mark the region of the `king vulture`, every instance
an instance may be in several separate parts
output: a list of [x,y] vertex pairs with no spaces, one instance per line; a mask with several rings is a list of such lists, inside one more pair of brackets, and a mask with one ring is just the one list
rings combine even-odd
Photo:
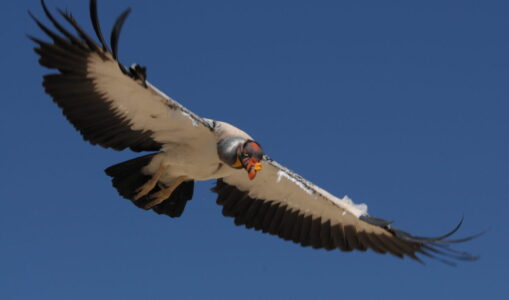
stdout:
[[378,253],[388,253],[401,258],[406,256],[421,262],[419,255],[437,259],[450,264],[455,260],[472,261],[479,257],[450,248],[450,244],[468,241],[479,235],[458,239],[447,239],[460,228],[461,222],[448,234],[431,238],[415,236],[392,226],[391,222],[369,215],[365,204],[354,204],[348,197],[338,198],[286,168],[265,154],[260,144],[245,132],[228,123],[200,117],[160,91],[147,80],[146,68],[135,64],[128,68],[119,62],[117,52],[120,31],[130,11],[126,10],[117,19],[112,29],[109,48],[102,34],[98,20],[96,0],[90,0],[90,17],[98,42],[83,30],[69,13],[59,10],[60,14],[75,32],[69,31],[52,15],[42,0],[42,7],[47,18],[55,29],[50,29],[31,14],[38,27],[49,37],[50,42],[29,36],[37,45],[35,49],[41,65],[57,71],[43,77],[43,87],[70,122],[90,144],[118,150],[130,149],[134,151],[151,153],[108,167],[105,171],[112,179],[112,183],[122,197],[128,199],[138,207],[175,218],[181,216],[187,202],[193,198],[194,181],[216,180],[214,192],[225,216],[234,218],[235,224],[272,234],[305,246],[346,251],[370,249]]

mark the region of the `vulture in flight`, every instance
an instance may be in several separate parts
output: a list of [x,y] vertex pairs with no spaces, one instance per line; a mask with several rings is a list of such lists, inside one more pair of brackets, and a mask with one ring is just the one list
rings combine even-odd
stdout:
[[243,131],[228,123],[200,117],[160,91],[147,81],[146,68],[137,64],[127,67],[119,62],[117,53],[119,34],[130,9],[123,12],[116,21],[112,29],[109,48],[99,26],[96,1],[90,0],[90,18],[98,41],[88,35],[70,14],[59,10],[60,14],[73,30],[66,29],[50,12],[42,0],[42,7],[47,18],[54,28],[48,27],[31,14],[35,22],[51,41],[29,36],[37,45],[35,49],[41,65],[56,71],[43,77],[43,87],[73,126],[92,144],[117,150],[130,149],[137,152],[151,152],[145,155],[108,167],[105,171],[121,196],[131,201],[138,207],[174,218],[181,216],[186,204],[193,196],[194,182],[215,179],[216,183],[212,190],[217,196],[217,203],[222,206],[222,214],[234,218],[235,224],[262,231],[305,246],[346,251],[371,249],[378,253],[388,253],[401,258],[406,256],[421,262],[421,256],[433,258],[452,265],[455,260],[472,261],[479,257],[451,248],[450,244],[468,241],[479,235],[458,239],[448,239],[460,227],[461,222],[449,233],[436,237],[419,237],[393,227],[391,222],[369,215],[365,204],[354,204],[348,197],[338,198],[291,171],[266,155],[259,143]]

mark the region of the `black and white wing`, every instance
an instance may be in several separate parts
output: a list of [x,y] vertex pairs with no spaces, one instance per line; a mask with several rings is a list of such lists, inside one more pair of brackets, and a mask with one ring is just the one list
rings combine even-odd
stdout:
[[262,163],[263,167],[254,180],[249,180],[243,171],[219,180],[213,190],[218,194],[217,203],[223,206],[223,215],[235,218],[235,224],[263,231],[300,244],[329,250],[338,249],[345,251],[359,250],[365,252],[368,248],[379,253],[390,253],[400,258],[407,256],[420,261],[416,254],[420,254],[453,264],[448,258],[459,260],[477,260],[476,256],[449,248],[449,244],[466,241],[476,236],[455,240],[444,240],[458,230],[461,223],[451,232],[443,236],[432,238],[417,237],[392,227],[390,222],[367,215],[367,206],[355,204],[345,196],[342,200],[334,196],[287,169],[266,156]]
[[146,81],[146,68],[136,65],[128,69],[117,61],[117,45],[121,28],[129,12],[127,9],[117,20],[111,34],[111,52],[108,48],[101,32],[98,20],[96,1],[90,1],[90,13],[93,26],[101,46],[96,43],[77,23],[68,12],[59,11],[65,20],[73,27],[77,34],[73,34],[63,27],[50,13],[42,0],[41,2],[46,16],[58,32],[54,32],[33,16],[36,23],[53,42],[46,42],[31,36],[29,37],[39,45],[35,50],[40,56],[40,64],[51,69],[57,69],[58,73],[44,75],[43,85],[46,91],[62,109],[64,114],[86,140],[94,144],[118,150],[129,148],[135,151],[155,151],[161,149],[163,145],[175,143],[184,143],[188,144],[210,142],[213,138],[213,122],[199,117],[163,93]]

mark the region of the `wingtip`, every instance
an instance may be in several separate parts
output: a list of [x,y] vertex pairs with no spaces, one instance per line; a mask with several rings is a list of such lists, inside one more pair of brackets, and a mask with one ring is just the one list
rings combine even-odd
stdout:
[[102,46],[103,50],[109,52],[108,47],[101,30],[99,20],[98,14],[97,1],[95,0],[91,0],[89,9],[90,11],[90,16],[95,33],[100,42]]
[[27,9],[27,12],[30,17],[36,22],[40,22],[39,21],[34,15],[30,9]]
[[428,237],[416,236],[402,230],[392,227],[388,228],[399,238],[410,242],[423,243],[442,243],[446,244],[452,242],[444,240],[457,232],[462,225],[464,220],[465,219],[461,218],[459,223],[450,231],[442,235],[434,237]]
[[117,19],[112,30],[110,40],[112,52],[113,57],[117,60],[118,60],[118,43],[120,35],[121,30],[124,24],[126,19],[130,13],[131,12],[131,8],[129,7],[123,11]]
[[49,11],[46,5],[44,0],[41,0],[40,2],[42,7],[46,14],[49,14]]
[[67,11],[62,10],[61,8],[57,8],[58,13],[64,17],[64,18],[67,17],[71,17],[72,19],[72,16],[70,12],[66,10]]
[[25,34],[27,38],[38,44],[42,43],[40,42],[42,41],[30,34]]
[[[448,265],[453,266],[457,265],[455,261],[475,261],[480,259],[480,255],[474,255],[464,251],[461,251],[451,248],[450,245],[469,241],[477,238],[485,234],[489,229],[484,230],[476,234],[458,239],[448,239],[460,229],[465,219],[463,215],[453,229],[446,233],[435,237],[428,237],[416,236],[392,226],[388,221],[366,215],[361,217],[360,219],[372,225],[381,227],[392,233],[395,237],[403,242],[414,244],[417,248],[415,252]],[[407,252],[406,255],[422,264],[425,263],[415,255],[409,255]]]

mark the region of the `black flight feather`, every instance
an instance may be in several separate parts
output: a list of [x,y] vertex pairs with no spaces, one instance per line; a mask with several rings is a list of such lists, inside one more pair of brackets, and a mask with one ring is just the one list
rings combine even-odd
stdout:
[[109,52],[107,45],[101,31],[98,17],[97,2],[96,0],[91,0],[90,3],[90,15],[94,30],[99,40],[100,41],[104,51]]
[[130,8],[127,8],[117,19],[112,30],[110,39],[112,52],[114,59],[118,60],[118,43],[121,30],[124,23],[131,10]]

